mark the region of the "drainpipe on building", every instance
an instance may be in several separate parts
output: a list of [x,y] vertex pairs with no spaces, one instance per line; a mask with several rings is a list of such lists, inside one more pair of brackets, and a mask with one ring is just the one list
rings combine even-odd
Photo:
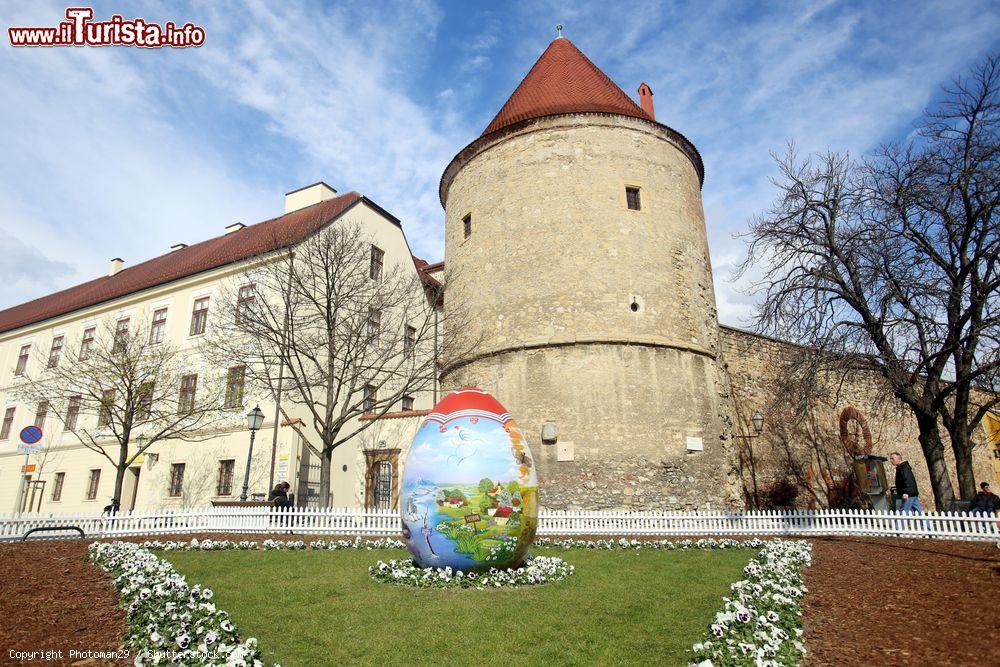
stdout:
[[[433,405],[437,406],[438,400],[439,375],[438,370],[439,344],[438,330],[439,312],[436,304],[433,304],[434,312],[434,357],[432,366],[433,372]],[[435,292],[435,300],[438,295]]]
[[[279,375],[275,400],[275,409],[268,490],[274,488],[275,482],[274,476],[275,474],[278,432],[280,424],[281,394],[282,395],[284,363],[279,364]],[[285,298],[285,312],[283,328],[281,354],[284,354],[289,328],[289,306],[294,256],[294,250],[289,250],[289,270]],[[288,466],[291,473],[291,459]]]

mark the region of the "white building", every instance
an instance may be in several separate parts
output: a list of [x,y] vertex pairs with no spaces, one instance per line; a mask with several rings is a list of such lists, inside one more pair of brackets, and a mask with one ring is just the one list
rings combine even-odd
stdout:
[[[0,312],[0,512],[29,510],[52,512],[99,511],[112,500],[116,468],[103,456],[85,447],[75,435],[64,428],[65,415],[53,415],[43,406],[23,404],[12,389],[30,364],[66,363],[61,351],[97,334],[100,321],[140,321],[181,350],[194,350],[211,329],[226,282],[236,279],[250,261],[265,261],[280,249],[300,243],[330,225],[356,225],[371,240],[372,252],[387,267],[412,272],[416,283],[434,286],[433,267],[412,255],[399,220],[356,191],[341,195],[322,182],[286,194],[284,215],[252,225],[231,224],[222,235],[194,245],[175,244],[168,253],[133,266],[113,258],[108,275]],[[266,419],[256,435],[251,472],[250,494],[265,494],[276,481],[288,480],[299,504],[321,504],[318,495],[319,465],[302,440],[309,437],[309,418],[279,419],[274,401],[264,392],[247,387],[245,404],[232,410],[232,416],[194,442],[175,440],[156,443],[132,463],[125,475],[121,502],[122,510],[197,505],[240,498],[250,439],[244,416],[258,401]],[[409,398],[333,453],[331,489],[336,506],[395,506],[397,481],[404,452],[424,410],[432,407],[437,388]],[[26,455],[18,452],[20,430],[34,423],[42,428],[41,453]]]

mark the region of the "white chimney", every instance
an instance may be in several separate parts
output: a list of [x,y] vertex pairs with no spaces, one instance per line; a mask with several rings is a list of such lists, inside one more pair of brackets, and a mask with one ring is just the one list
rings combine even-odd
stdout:
[[227,235],[241,230],[247,226],[240,222],[236,222],[236,223],[229,225],[225,227],[225,232]]
[[170,247],[172,253],[173,252],[189,247],[188,246],[188,245],[184,243],[178,243],[176,244],[175,244]]
[[110,262],[110,266],[108,274],[108,277],[112,277],[121,271],[123,267],[124,261],[120,258],[113,258]]
[[285,198],[285,214],[337,197],[337,191],[321,181],[311,185],[286,193]]

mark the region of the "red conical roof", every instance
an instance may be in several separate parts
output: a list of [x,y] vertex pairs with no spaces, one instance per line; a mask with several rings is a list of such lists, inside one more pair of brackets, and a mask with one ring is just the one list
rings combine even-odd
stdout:
[[567,38],[557,38],[547,48],[483,133],[488,134],[523,120],[559,114],[587,112],[610,113],[651,120],[648,114],[595,65]]

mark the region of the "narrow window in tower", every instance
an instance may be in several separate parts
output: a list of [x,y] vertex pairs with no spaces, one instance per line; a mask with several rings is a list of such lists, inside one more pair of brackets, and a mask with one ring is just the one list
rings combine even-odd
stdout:
[[472,217],[471,212],[462,218],[463,226],[464,238],[469,238],[472,233]]
[[640,189],[636,187],[629,186],[625,188],[627,204],[628,209],[633,210],[641,210]]

